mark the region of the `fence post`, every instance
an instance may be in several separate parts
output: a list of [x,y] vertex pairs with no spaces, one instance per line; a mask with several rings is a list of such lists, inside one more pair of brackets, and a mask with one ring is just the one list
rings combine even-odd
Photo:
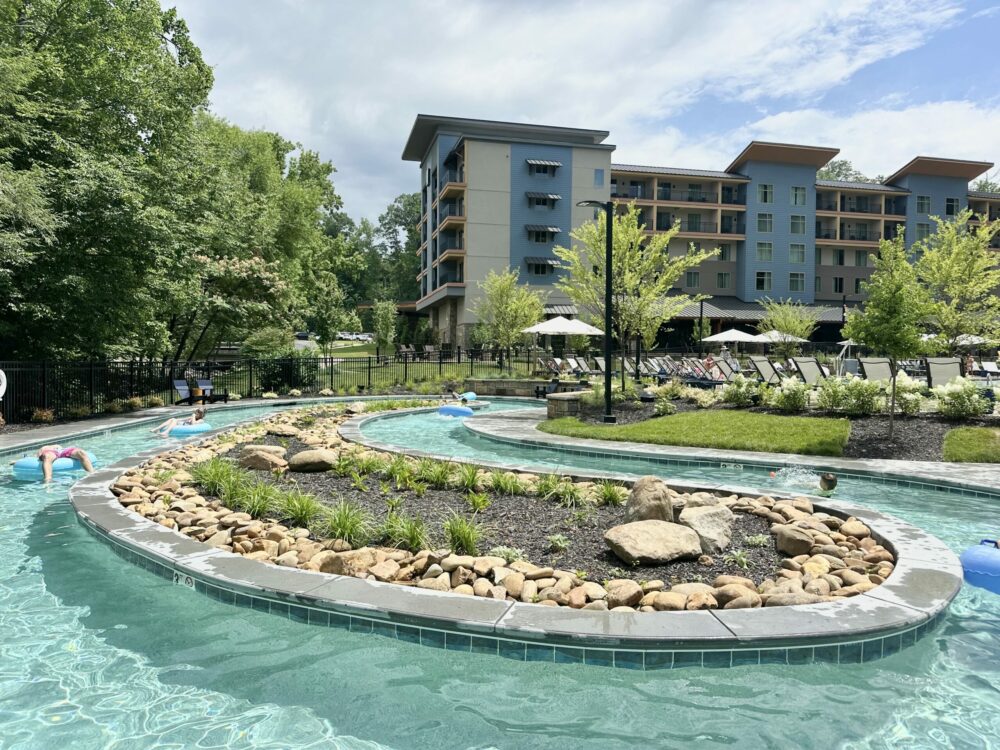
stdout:
[[408,357],[406,353],[402,353],[403,361],[403,383],[405,384],[408,380]]
[[372,357],[368,355],[367,360],[367,386],[366,388],[369,393],[371,392],[372,384]]
[[249,358],[248,362],[249,378],[249,386],[247,394],[247,398],[252,398],[254,390],[253,375],[253,366],[254,360]]
[[456,350],[456,364],[460,365],[461,363],[461,347],[457,345]]
[[95,397],[96,380],[95,375],[95,365],[93,360],[91,360],[89,368],[90,372],[89,394],[90,413],[94,413],[96,408]]
[[48,409],[48,364],[46,360],[43,360],[42,365],[42,409]]
[[443,349],[439,348],[438,350],[439,364],[439,376],[441,376],[443,372]]

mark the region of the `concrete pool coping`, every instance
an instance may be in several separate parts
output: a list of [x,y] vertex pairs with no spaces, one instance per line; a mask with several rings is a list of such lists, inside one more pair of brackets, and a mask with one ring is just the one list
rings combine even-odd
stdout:
[[[853,663],[887,656],[913,643],[935,625],[962,585],[962,569],[955,555],[939,540],[900,520],[851,503],[812,498],[818,510],[859,517],[897,554],[895,572],[875,590],[835,602],[756,609],[650,613],[585,611],[492,600],[264,564],[200,543],[123,508],[109,488],[120,475],[164,452],[162,445],[122,460],[79,481],[70,489],[70,501],[85,528],[124,558],[163,577],[227,603],[267,611],[304,622],[392,636],[402,640],[456,650],[489,653],[525,660],[561,661],[644,669],[772,663]],[[678,489],[755,493],[759,491],[722,485],[690,487],[671,482]],[[188,441],[195,444],[260,417],[255,417]],[[379,415],[363,415],[344,423],[356,426]],[[433,410],[407,409],[395,414]]]

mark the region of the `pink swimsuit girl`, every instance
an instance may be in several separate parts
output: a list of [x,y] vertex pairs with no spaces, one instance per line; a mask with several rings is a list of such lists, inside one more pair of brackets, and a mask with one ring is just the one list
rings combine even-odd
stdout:
[[53,454],[54,459],[65,458],[72,458],[74,453],[79,450],[75,445],[57,450],[53,448],[45,448],[40,451],[41,454]]

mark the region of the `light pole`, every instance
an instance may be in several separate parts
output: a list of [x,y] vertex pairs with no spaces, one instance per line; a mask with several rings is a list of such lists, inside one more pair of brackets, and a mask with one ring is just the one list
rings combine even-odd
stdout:
[[614,203],[610,200],[606,202],[591,200],[576,203],[581,207],[603,208],[606,215],[605,284],[604,358],[605,363],[604,372],[604,389],[605,411],[603,418],[603,423],[616,423],[616,418],[612,412],[612,398],[611,394],[612,376],[612,301],[613,295],[612,272],[613,223],[614,209]]

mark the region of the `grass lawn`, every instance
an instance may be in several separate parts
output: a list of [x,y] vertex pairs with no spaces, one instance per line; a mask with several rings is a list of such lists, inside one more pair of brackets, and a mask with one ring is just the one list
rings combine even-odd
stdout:
[[339,357],[344,356],[363,357],[374,356],[376,352],[376,347],[374,343],[355,344],[348,342],[344,342],[336,347],[332,353],[335,356]]
[[953,429],[947,432],[943,445],[944,461],[955,462],[1000,463],[1000,430],[984,427],[964,427]]
[[667,445],[814,455],[841,456],[850,434],[850,422],[846,419],[784,416],[725,410],[705,410],[681,413],[626,425],[598,425],[584,423],[573,417],[550,420],[540,424],[539,428],[545,432],[572,437],[639,442]]

